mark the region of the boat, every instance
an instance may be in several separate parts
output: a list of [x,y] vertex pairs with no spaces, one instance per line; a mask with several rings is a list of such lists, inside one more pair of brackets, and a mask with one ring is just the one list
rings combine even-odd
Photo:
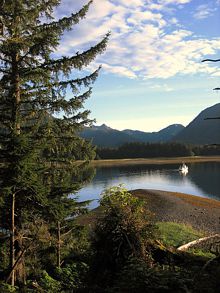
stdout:
[[180,164],[179,171],[180,172],[184,174],[188,173],[188,167],[184,162],[181,166]]

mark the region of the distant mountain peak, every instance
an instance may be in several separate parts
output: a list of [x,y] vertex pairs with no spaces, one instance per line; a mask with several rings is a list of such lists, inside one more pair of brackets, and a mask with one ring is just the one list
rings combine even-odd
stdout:
[[107,126],[107,125],[103,123],[103,124],[99,126],[95,126],[98,127],[100,129],[107,130],[111,129],[111,128]]
[[121,145],[125,143],[136,142],[149,143],[162,142],[166,142],[170,140],[180,131],[185,127],[179,124],[175,124],[175,126],[171,125],[158,132],[147,132],[136,130],[132,130],[128,129],[121,131],[108,127],[105,123],[99,126],[95,125],[91,128],[86,128],[81,132],[81,136],[87,139],[91,139],[94,145],[101,147],[116,147]]

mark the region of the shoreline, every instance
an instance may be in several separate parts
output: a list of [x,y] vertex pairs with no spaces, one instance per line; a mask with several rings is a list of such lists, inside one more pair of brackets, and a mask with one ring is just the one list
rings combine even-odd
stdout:
[[131,195],[132,194],[147,201],[147,205],[149,209],[154,215],[156,221],[172,222],[176,222],[183,223],[189,225],[198,230],[202,230],[206,232],[210,235],[217,233],[220,233],[220,201],[216,200],[178,192],[174,192],[158,190],[137,189],[131,191]]
[[93,160],[91,162],[91,166],[97,167],[101,166],[102,167],[114,166],[121,165],[137,165],[141,164],[145,165],[149,165],[170,164],[181,164],[182,162],[189,163],[211,162],[220,162],[220,156],[195,156],[193,157],[176,157],[166,158],[162,157],[154,158],[144,158],[124,159],[113,159]]
[[[156,222],[174,222],[181,223],[192,226],[194,228],[199,231],[203,231],[207,236],[216,234],[216,233],[220,234],[220,201],[216,200],[179,192],[175,192],[159,190],[145,189],[137,189],[128,191],[134,196],[137,196],[138,198],[146,200],[147,205],[147,209],[153,214],[153,220]],[[89,227],[93,226],[97,218],[102,214],[102,210],[98,207],[89,212],[89,213],[78,218],[78,223]]]

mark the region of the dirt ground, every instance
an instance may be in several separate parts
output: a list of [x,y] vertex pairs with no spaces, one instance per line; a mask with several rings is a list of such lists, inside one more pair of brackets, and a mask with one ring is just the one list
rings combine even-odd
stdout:
[[148,190],[139,189],[131,191],[133,195],[146,199],[149,209],[154,215],[156,221],[168,221],[184,223],[189,224],[193,227],[199,230],[207,231],[209,234],[220,233],[220,201],[209,199],[191,195],[175,192],[171,192],[156,190]]

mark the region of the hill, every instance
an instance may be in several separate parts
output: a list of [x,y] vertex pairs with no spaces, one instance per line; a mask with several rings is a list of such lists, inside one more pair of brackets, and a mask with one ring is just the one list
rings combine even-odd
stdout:
[[92,140],[93,144],[102,147],[117,147],[125,143],[134,142],[143,142],[148,143],[161,142],[165,142],[170,140],[185,127],[179,124],[174,124],[167,127],[157,132],[145,132],[136,130],[132,130],[128,129],[121,131],[110,128],[104,124],[100,126],[94,126],[90,128],[86,128],[82,131],[80,135],[84,138]]
[[81,137],[91,140],[94,145],[101,147],[115,147],[123,144],[128,142],[132,142],[135,140],[128,134],[123,132],[109,127],[104,124],[100,126],[94,126],[90,128],[85,128],[80,134]]
[[220,103],[218,103],[202,111],[191,123],[175,136],[172,140],[177,142],[195,144],[220,144],[220,119],[206,119],[209,118],[213,118],[220,117]]

